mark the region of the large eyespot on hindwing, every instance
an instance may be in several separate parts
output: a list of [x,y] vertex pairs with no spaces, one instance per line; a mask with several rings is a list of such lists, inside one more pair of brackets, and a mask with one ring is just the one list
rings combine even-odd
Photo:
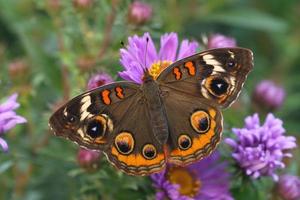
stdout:
[[98,115],[88,120],[87,124],[85,128],[85,132],[88,137],[93,140],[97,143],[103,143],[103,138],[104,138],[106,133],[108,132],[112,132],[113,126],[111,119],[106,115],[104,114],[100,114],[102,115]]
[[155,146],[151,144],[147,144],[143,146],[142,151],[143,157],[149,160],[152,159],[154,159],[156,157],[157,153]]
[[122,132],[118,134],[115,139],[114,144],[118,151],[120,153],[124,155],[128,155],[129,154],[133,151],[135,144],[134,138],[133,137],[131,133],[127,132]]
[[182,136],[181,134],[178,138],[178,145],[181,150],[185,150],[189,149],[192,145],[192,141],[190,137],[188,135],[184,134]]
[[202,133],[206,133],[210,128],[210,117],[208,113],[206,111],[202,110],[199,110],[193,113],[192,114],[190,118],[190,122],[193,128],[196,132],[201,134]]

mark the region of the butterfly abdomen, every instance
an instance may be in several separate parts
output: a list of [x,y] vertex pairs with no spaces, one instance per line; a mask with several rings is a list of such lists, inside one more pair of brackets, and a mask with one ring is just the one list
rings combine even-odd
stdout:
[[165,113],[164,108],[161,101],[160,92],[158,85],[155,80],[152,80],[145,82],[142,87],[143,88],[143,92],[145,96],[147,107],[149,118],[150,116],[151,126],[155,137],[159,142],[161,144],[165,144],[167,141],[169,133],[168,130],[168,125]]

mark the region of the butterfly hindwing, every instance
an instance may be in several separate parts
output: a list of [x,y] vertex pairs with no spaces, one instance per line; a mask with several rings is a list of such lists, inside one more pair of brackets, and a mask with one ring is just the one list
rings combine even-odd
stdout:
[[[163,150],[163,146],[157,141],[156,137],[154,137],[153,129],[151,126],[149,114],[146,104],[146,102],[141,99],[137,99],[137,100],[133,105],[133,109],[129,110],[124,118],[119,125],[115,127],[114,132],[114,138],[110,143],[110,147],[105,152],[109,160],[115,166],[128,174],[135,175],[147,175],[159,171],[164,168],[166,162],[165,157]],[[129,152],[125,150],[130,149]]]
[[168,146],[169,144],[168,162],[181,165],[185,165],[201,159],[208,155],[215,149],[221,138],[222,126],[222,114],[218,109],[200,101],[198,97],[181,93],[172,89],[162,88],[165,91],[169,90],[169,93],[167,97],[162,99],[168,121],[170,134],[169,135]]

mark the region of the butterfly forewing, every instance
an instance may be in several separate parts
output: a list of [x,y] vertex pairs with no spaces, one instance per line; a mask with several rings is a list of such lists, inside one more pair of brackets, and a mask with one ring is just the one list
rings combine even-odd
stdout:
[[73,141],[81,146],[91,149],[103,150],[108,148],[108,141],[112,140],[114,127],[118,125],[118,121],[125,117],[127,111],[134,108],[130,106],[138,98],[139,85],[129,82],[117,82],[84,93],[74,98],[55,112],[51,117],[49,121],[49,126],[57,136],[64,137]]
[[[162,72],[157,79],[158,82],[166,87],[173,88],[184,93],[189,93],[194,96],[198,96],[204,99],[202,101],[209,101],[210,104],[218,107],[225,108],[229,106],[238,96],[249,72],[250,72],[253,67],[253,56],[250,50],[242,48],[222,48],[220,49],[211,49],[189,57],[174,63]],[[192,85],[196,83],[198,84],[197,88],[193,87],[191,88],[187,85]]]

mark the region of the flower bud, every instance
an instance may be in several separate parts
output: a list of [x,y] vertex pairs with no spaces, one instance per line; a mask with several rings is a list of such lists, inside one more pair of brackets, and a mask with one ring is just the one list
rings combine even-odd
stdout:
[[101,72],[103,73],[99,73],[92,76],[88,82],[87,87],[90,90],[106,84],[113,82],[113,78],[109,75],[105,73]]
[[300,180],[298,177],[290,175],[283,175],[281,176],[280,176],[278,184],[277,183],[278,190],[277,190],[280,196],[285,200],[299,200],[300,198]]
[[283,87],[275,84],[273,81],[268,80],[264,80],[262,81],[256,85],[252,98],[253,98],[254,102],[257,106],[262,108],[265,110],[272,110],[270,111],[277,109],[282,105],[285,98],[285,91]]
[[15,60],[14,60],[9,64],[8,69],[9,73],[12,78],[16,77],[20,77],[20,76],[24,78],[24,74],[26,74],[27,69],[28,71],[28,66],[25,60],[23,59],[17,59]]
[[221,34],[212,34],[208,39],[207,43],[207,47],[208,49],[219,48],[232,47],[236,47],[236,40],[233,38],[225,36]]
[[77,159],[78,163],[80,166],[88,171],[93,171],[99,168],[100,164],[99,162],[101,157],[101,152],[89,150],[87,149],[80,148],[78,151],[77,155]]
[[152,8],[149,4],[138,1],[134,1],[129,7],[128,14],[128,19],[129,23],[137,25],[141,25],[149,21],[152,17]]

